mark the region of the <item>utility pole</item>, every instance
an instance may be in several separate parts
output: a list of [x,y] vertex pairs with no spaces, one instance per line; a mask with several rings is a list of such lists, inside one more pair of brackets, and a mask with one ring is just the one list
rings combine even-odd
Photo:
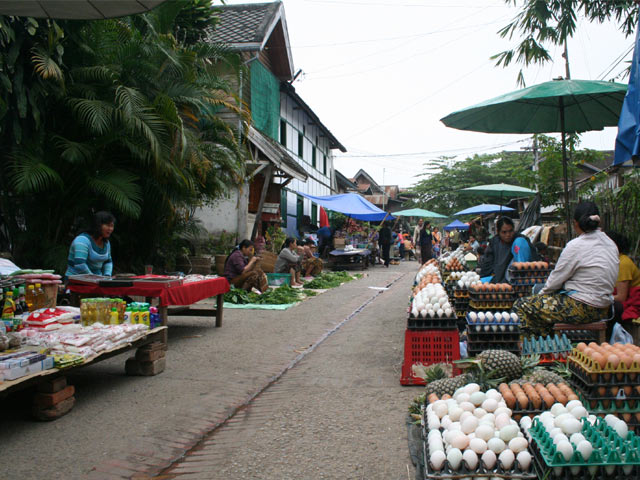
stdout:
[[[564,47],[564,51],[562,55],[565,61],[565,76],[566,80],[571,80],[568,47],[568,41],[565,37]],[[571,226],[569,219],[570,219],[570,207],[568,203],[565,207],[567,211],[566,213],[567,217],[567,240],[570,240],[572,237]],[[575,173],[573,169],[571,171],[571,199],[574,200],[576,199],[575,178]],[[571,150],[569,150],[568,158],[566,163],[571,163],[572,159]],[[566,193],[565,194],[565,201],[569,200],[568,199]],[[566,170],[564,175],[566,179]],[[565,169],[567,167],[565,164]]]

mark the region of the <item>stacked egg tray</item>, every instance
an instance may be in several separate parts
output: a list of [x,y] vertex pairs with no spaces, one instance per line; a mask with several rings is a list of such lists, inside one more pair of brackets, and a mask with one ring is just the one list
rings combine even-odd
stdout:
[[522,346],[522,355],[540,355],[540,365],[551,364],[555,362],[565,362],[569,354],[572,350],[572,343],[564,332],[561,337],[557,334],[553,336],[524,338]]
[[618,385],[623,386],[636,384],[640,375],[640,366],[634,361],[629,368],[622,361],[615,369],[609,362],[603,368],[594,360],[576,348],[572,352],[568,359],[569,368],[573,374],[584,383],[590,386],[613,386]]
[[409,313],[407,323],[407,328],[411,330],[429,330],[436,329],[440,330],[447,329],[458,329],[458,319],[454,311],[454,316],[450,317],[432,317],[413,317],[411,313]]
[[[467,478],[471,477],[476,478],[495,478],[521,480],[533,480],[537,478],[532,464],[527,471],[523,470],[515,459],[511,469],[504,469],[498,461],[493,469],[487,469],[482,460],[479,458],[477,468],[471,471],[463,460],[457,470],[453,470],[446,459],[443,466],[438,472],[433,467],[429,461],[430,455],[427,442],[426,443],[427,432],[423,430],[423,443],[425,474],[425,478],[430,479],[447,479],[454,480]],[[532,453],[530,449],[528,453]]]
[[[536,391],[541,398],[541,402],[538,409],[534,406],[532,399],[527,394],[526,390],[522,389],[527,398],[527,405],[521,404],[514,392],[516,391],[511,382],[506,388],[513,394],[513,403],[508,402],[506,406],[512,410],[512,418],[519,422],[521,418],[525,416],[533,417],[540,414],[544,411],[548,410],[553,403],[558,403],[565,405],[569,402],[568,398],[562,398],[553,396],[552,392],[548,390],[544,384],[531,383],[531,385]],[[540,389],[542,389],[548,393],[548,400],[544,400],[540,394]],[[501,395],[505,396],[502,385],[499,386]],[[571,388],[568,383],[566,387]]]
[[515,296],[517,298],[527,297],[532,295],[533,285],[514,285],[512,284]]
[[495,340],[487,341],[483,342],[468,340],[467,345],[467,351],[469,356],[473,357],[478,355],[484,351],[489,349],[500,350],[504,350],[517,355],[519,354],[520,350],[517,342],[507,341],[502,342]]
[[581,342],[588,343],[592,341],[597,341],[597,332],[589,330],[568,330],[563,333],[568,337],[572,344],[576,344]]
[[489,348],[504,350],[519,354],[520,350],[518,344],[520,337],[520,322],[511,319],[507,322],[486,321],[472,321],[468,313],[466,317],[467,327],[467,335],[468,341],[467,348],[470,355],[474,352],[479,353]]
[[515,298],[513,292],[485,293],[475,293],[470,290],[469,299],[469,308],[473,310],[507,310],[512,308]]
[[[611,478],[628,479],[637,479],[640,474],[640,459],[638,450],[640,449],[640,438],[632,432],[628,433],[626,438],[621,437],[599,417],[593,425],[583,419],[582,435],[593,445],[593,451],[586,461],[575,447],[572,457],[567,461],[558,450],[543,424],[535,418],[528,432],[531,438],[530,447],[533,452],[533,462],[540,478],[550,478],[562,480],[568,480],[580,478],[599,479]],[[550,467],[553,471],[549,472]]]
[[508,270],[510,282],[513,286],[532,286],[539,283],[545,283],[553,268],[521,269],[514,268],[512,264]]

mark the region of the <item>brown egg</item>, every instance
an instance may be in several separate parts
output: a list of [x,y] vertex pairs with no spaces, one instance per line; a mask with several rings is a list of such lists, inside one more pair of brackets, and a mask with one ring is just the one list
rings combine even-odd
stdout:
[[607,362],[607,358],[603,355],[601,353],[595,352],[592,354],[592,358],[601,369],[605,368]]
[[621,360],[619,356],[613,353],[611,353],[607,358],[607,363],[611,364],[612,368],[614,369],[618,368],[618,364],[619,365]]
[[584,352],[587,347],[587,346],[584,342],[580,342],[579,344],[578,342],[577,349],[580,351],[584,353]]

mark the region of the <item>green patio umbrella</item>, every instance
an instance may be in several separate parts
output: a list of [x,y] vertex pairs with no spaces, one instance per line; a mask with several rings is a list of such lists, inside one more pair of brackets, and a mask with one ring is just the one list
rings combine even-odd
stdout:
[[610,82],[583,80],[554,80],[503,95],[452,113],[440,119],[446,126],[463,130],[493,133],[545,133],[558,132],[562,134],[563,172],[565,207],[567,226],[570,232],[570,222],[566,146],[566,133],[574,133],[595,130],[601,130],[606,126],[617,126],[622,106],[628,85]]
[[418,208],[414,208],[391,213],[395,216],[411,217],[434,218],[448,218],[444,215],[438,214],[438,213],[423,209]]
[[516,196],[521,196],[534,195],[538,192],[527,188],[503,183],[482,185],[462,189],[461,192],[479,194],[500,197],[500,213],[502,210],[502,200],[505,196],[510,198]]
[[43,18],[89,20],[112,18],[141,13],[151,10],[167,0],[0,0],[0,15],[6,15]]

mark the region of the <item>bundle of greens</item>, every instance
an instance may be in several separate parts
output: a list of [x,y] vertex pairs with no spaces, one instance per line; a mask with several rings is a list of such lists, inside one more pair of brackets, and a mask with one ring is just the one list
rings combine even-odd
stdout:
[[345,282],[353,280],[353,278],[348,272],[344,271],[337,271],[339,272],[325,273],[321,274],[312,280],[304,284],[303,287],[307,289],[327,289],[336,287]]
[[287,285],[283,285],[277,288],[268,290],[260,295],[253,292],[248,292],[242,289],[233,288],[224,295],[224,301],[229,303],[238,304],[251,304],[278,305],[294,303],[302,300],[305,296],[312,296],[315,292],[308,293],[301,290],[294,289]]

